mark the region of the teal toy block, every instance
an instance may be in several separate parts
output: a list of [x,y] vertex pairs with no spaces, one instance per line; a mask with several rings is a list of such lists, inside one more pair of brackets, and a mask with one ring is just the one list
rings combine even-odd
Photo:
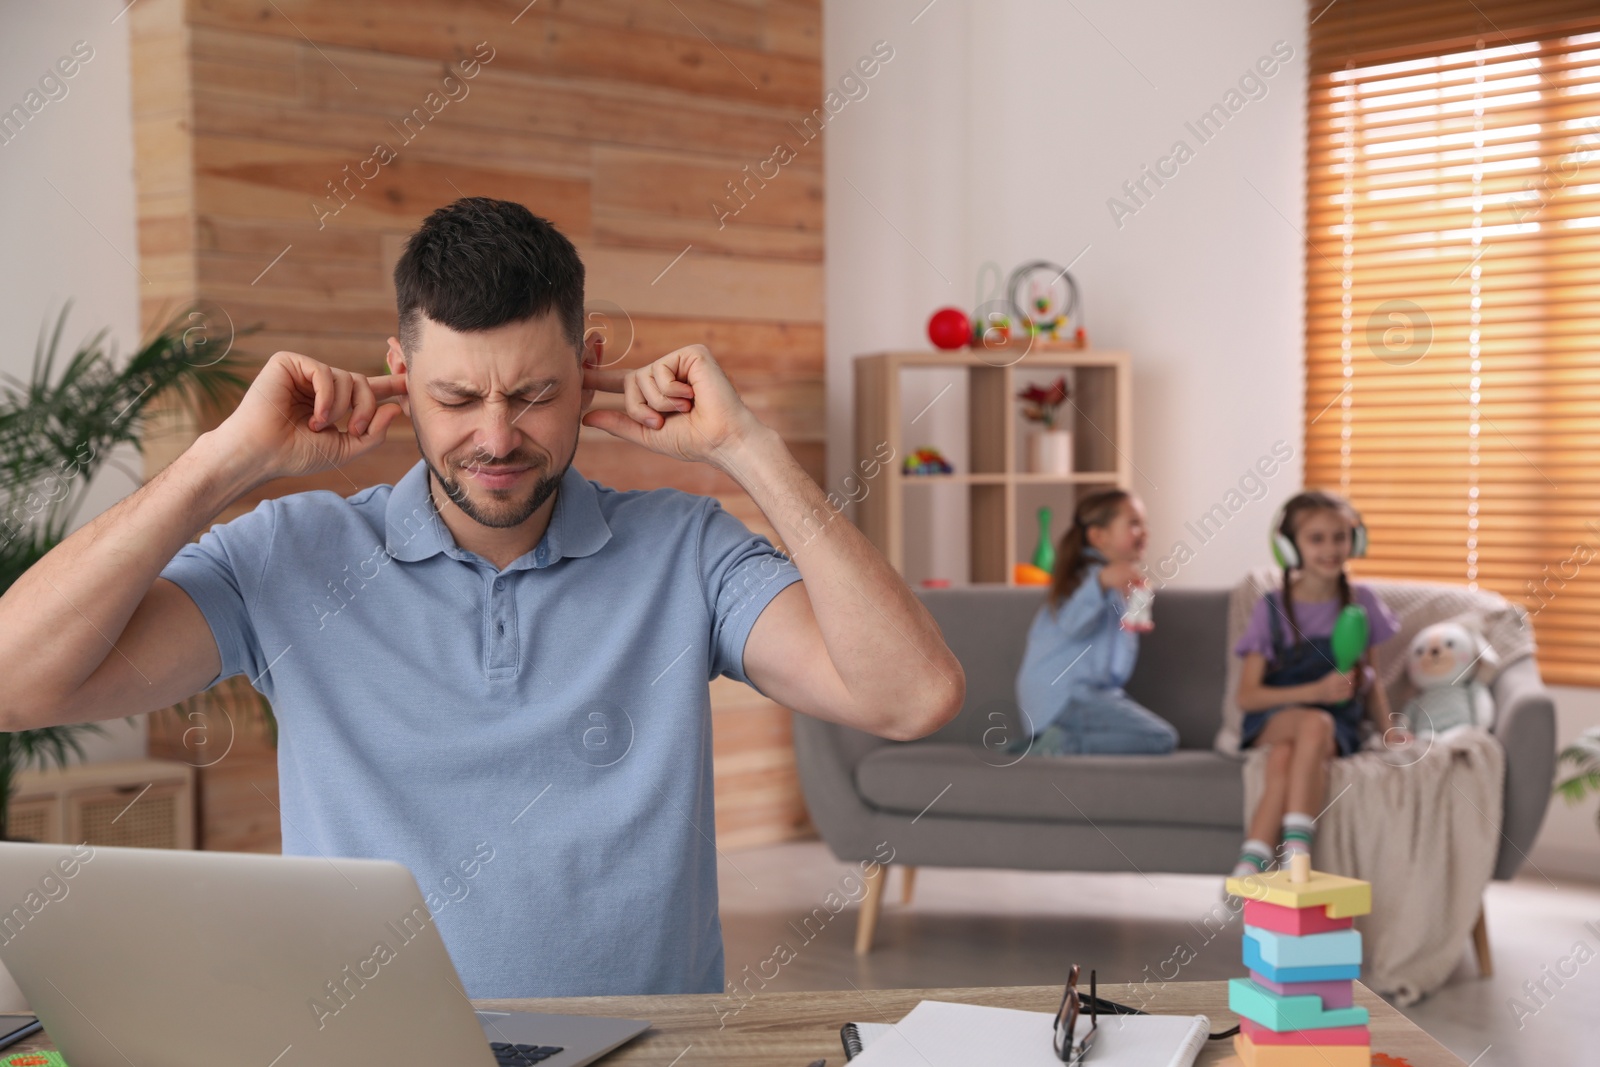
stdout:
[[1260,986],[1248,978],[1234,978],[1229,980],[1229,1010],[1275,1032],[1310,1031],[1340,1027],[1368,1025],[1369,1015],[1367,1008],[1356,1006],[1334,1009],[1324,1009],[1320,998],[1314,995],[1282,996]]
[[1276,967],[1312,967],[1360,965],[1362,958],[1362,942],[1360,933],[1353,929],[1298,936],[1280,933],[1266,929],[1246,925],[1244,929],[1245,937],[1256,941],[1259,947],[1261,958]]
[[1276,966],[1263,959],[1260,946],[1248,933],[1243,940],[1243,962],[1246,967],[1272,981],[1281,983],[1304,982],[1318,982],[1359,978],[1360,964],[1349,964],[1334,966]]

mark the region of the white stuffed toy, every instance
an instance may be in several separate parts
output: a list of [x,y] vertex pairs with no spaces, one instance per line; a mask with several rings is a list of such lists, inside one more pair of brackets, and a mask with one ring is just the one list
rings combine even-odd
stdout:
[[1407,655],[1407,675],[1417,693],[1405,705],[1404,713],[1416,735],[1439,734],[1461,726],[1491,727],[1494,715],[1493,699],[1485,683],[1499,664],[1495,652],[1479,636],[1461,624],[1446,621],[1426,627],[1413,638]]

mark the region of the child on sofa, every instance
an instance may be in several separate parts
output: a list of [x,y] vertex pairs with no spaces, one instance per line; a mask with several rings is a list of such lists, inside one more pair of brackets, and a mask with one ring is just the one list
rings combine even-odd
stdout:
[[[1366,532],[1358,514],[1344,498],[1322,491],[1303,491],[1283,506],[1273,535],[1274,551],[1283,570],[1283,586],[1260,599],[1233,652],[1243,658],[1236,703],[1244,712],[1240,748],[1268,747],[1263,795],[1253,816],[1233,877],[1243,877],[1269,869],[1274,857],[1270,840],[1281,833],[1284,854],[1311,851],[1315,819],[1323,805],[1328,759],[1350,755],[1360,748],[1363,714],[1383,733],[1392,723],[1385,694],[1370,664],[1371,648],[1392,637],[1399,629],[1398,619],[1367,586],[1350,582],[1344,567],[1348,558],[1365,554]],[[1352,602],[1366,608],[1370,631],[1368,650],[1348,675],[1336,670],[1331,638],[1337,615]]]
[[1138,568],[1147,542],[1143,504],[1126,490],[1110,489],[1090,493],[1077,503],[1071,526],[1060,539],[1048,594],[1031,625],[1024,657],[1015,685],[1026,733],[1011,749],[1042,755],[1127,753],[1161,754],[1174,750],[1178,739],[1175,727],[1128,697],[1122,688],[1132,672],[1138,651],[1138,635],[1121,624],[1132,588],[1143,581]]

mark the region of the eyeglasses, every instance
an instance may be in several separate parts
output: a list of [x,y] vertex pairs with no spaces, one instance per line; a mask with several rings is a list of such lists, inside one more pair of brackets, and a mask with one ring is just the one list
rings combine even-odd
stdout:
[[1077,1023],[1082,1011],[1083,999],[1077,988],[1080,969],[1075,963],[1070,971],[1062,1001],[1054,1020],[1053,1041],[1055,1054],[1063,1062],[1071,1065],[1082,1064],[1092,1049],[1097,1030],[1097,1017],[1099,1001],[1097,995],[1095,971],[1090,971],[1090,992],[1088,998],[1090,1026],[1080,1038],[1076,1034]]

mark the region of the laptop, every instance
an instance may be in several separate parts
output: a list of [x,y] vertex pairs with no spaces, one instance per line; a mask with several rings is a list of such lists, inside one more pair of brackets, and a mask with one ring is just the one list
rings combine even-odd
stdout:
[[258,1067],[349,1067],[353,1064],[444,1064],[485,1067],[501,1064],[582,1067],[639,1035],[651,1025],[643,1020],[474,1010],[410,871],[399,863],[377,860],[0,842],[0,957],[67,1062],[76,1067],[125,1067],[130,1063],[185,1067],[248,1064]]

